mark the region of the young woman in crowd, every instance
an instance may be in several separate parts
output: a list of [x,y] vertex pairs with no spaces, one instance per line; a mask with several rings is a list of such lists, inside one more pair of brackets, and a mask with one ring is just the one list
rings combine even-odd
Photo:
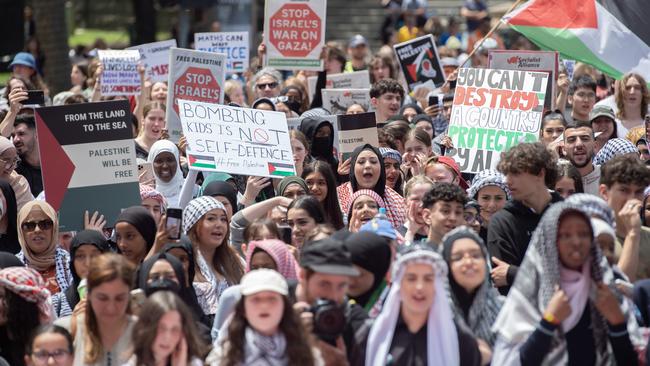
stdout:
[[415,129],[420,129],[427,133],[432,141],[435,136],[435,132],[433,122],[429,116],[425,114],[418,114],[412,117],[411,123]]
[[342,212],[337,195],[336,179],[330,165],[322,161],[316,160],[304,167],[302,176],[309,189],[309,194],[316,198],[321,204],[325,213],[326,221],[332,224],[338,230],[344,227]]
[[379,55],[375,55],[371,60],[369,64],[369,69],[370,73],[371,83],[375,83],[381,80],[390,78],[391,79],[396,79],[396,75],[397,73],[390,58]]
[[368,144],[355,148],[351,161],[349,177],[350,181],[338,187],[337,190],[340,202],[342,207],[351,207],[351,198],[354,193],[361,189],[367,189],[372,190],[382,198],[386,204],[387,215],[393,227],[398,228],[406,221],[406,211],[404,199],[399,194],[389,187],[386,187],[386,176],[384,164],[380,152],[374,147]]
[[292,246],[293,246],[299,249],[304,245],[306,236],[310,231],[314,229],[317,224],[325,223],[325,214],[321,205],[315,197],[311,196],[303,196],[292,201],[287,210],[286,222],[292,229]]
[[0,251],[10,252],[14,254],[18,253],[21,249],[18,238],[17,221],[17,212],[18,214],[16,199],[14,192],[10,184],[4,181],[0,181],[0,202],[3,208],[0,218]]
[[73,350],[73,338],[66,329],[56,325],[48,324],[37,327],[33,332],[29,341],[26,345],[26,352],[24,358],[26,366],[34,366],[49,365],[51,357],[57,366],[72,366],[74,357]]
[[165,112],[165,105],[160,102],[150,102],[143,107],[143,119],[138,127],[139,135],[135,138],[136,156],[139,158],[144,159],[148,159],[150,151],[155,142],[161,139],[163,135],[163,131],[166,127]]
[[[601,118],[591,122],[591,124],[594,134],[598,134],[595,138],[594,153],[598,153],[605,145],[608,141],[619,137],[619,127],[616,121],[609,118]],[[622,133],[621,131],[622,137],[624,137],[626,133]]]
[[636,320],[628,311],[625,302],[620,303],[611,269],[595,243],[589,217],[577,206],[564,202],[552,205],[543,216],[534,234],[513,286],[493,327],[497,332],[497,340],[492,359],[494,364],[550,365],[563,364],[604,364],[635,365],[639,362],[628,331]]
[[72,240],[70,251],[70,267],[73,281],[67,289],[52,296],[52,301],[54,308],[54,312],[57,318],[71,315],[73,311],[82,298],[85,298],[87,287],[81,284],[82,280],[87,278],[92,260],[103,253],[110,252],[110,245],[101,232],[93,230],[84,230],[77,233]]
[[398,151],[390,148],[383,147],[379,147],[379,150],[382,156],[383,160],[384,167],[386,172],[386,186],[395,190],[398,194],[402,194],[403,190],[403,184],[404,182],[402,170],[401,171],[402,158]]
[[650,94],[645,79],[640,75],[636,73],[628,73],[623,76],[616,86],[615,99],[618,111],[617,116],[625,129],[630,130],[636,127],[644,125],[644,119],[648,111],[648,105],[650,102]]
[[133,206],[124,210],[119,214],[115,224],[115,241],[120,252],[132,263],[137,267],[144,260],[153,246],[156,236],[157,229],[155,220],[148,210],[141,206]]
[[294,200],[309,193],[309,188],[303,179],[298,176],[287,176],[282,179],[278,184],[276,191],[276,195],[285,197]]
[[185,303],[176,295],[168,291],[159,291],[149,297],[143,304],[139,318],[133,329],[133,335],[132,356],[124,366],[138,366],[142,365],[153,366],[196,366],[203,365],[202,360],[206,352],[205,347],[194,324],[192,313]]
[[567,125],[567,123],[562,113],[558,111],[548,113],[543,117],[540,132],[540,140],[545,146],[549,146],[553,142],[557,140],[564,132]]
[[70,91],[74,93],[83,94],[86,98],[90,97],[91,92],[88,88],[88,67],[87,63],[78,63],[73,65],[71,69],[70,80],[72,87]]
[[351,232],[358,232],[362,225],[370,221],[378,214],[380,208],[386,208],[386,205],[383,199],[374,191],[367,189],[361,189],[354,193],[351,197],[347,212],[348,222],[348,230]]
[[401,107],[398,113],[399,115],[403,116],[406,120],[407,122],[412,123],[412,120],[414,116],[421,114],[425,113],[424,112],[421,107],[414,103],[410,103],[412,104],[406,104]]
[[238,210],[238,202],[237,198],[238,192],[235,186],[227,182],[218,180],[214,180],[202,186],[201,196],[210,196],[222,203],[226,209],[229,221],[232,217]]
[[280,273],[286,280],[297,280],[297,274],[299,270],[298,264],[295,258],[288,248],[287,244],[277,239],[266,239],[258,241],[251,241],[246,246],[246,272],[248,272],[262,268],[272,269]]
[[392,137],[396,145],[396,148],[402,156],[405,152],[405,143],[406,137],[408,133],[411,129],[409,123],[401,117],[397,120],[393,120],[387,123],[383,130],[387,134]]
[[496,170],[484,170],[476,174],[467,192],[469,198],[477,201],[480,207],[481,225],[481,230],[480,235],[484,242],[487,240],[487,229],[489,226],[490,218],[498,211],[502,209],[511,198],[511,193],[506,182],[505,176]]
[[464,216],[465,224],[473,230],[474,230],[477,235],[480,235],[481,228],[480,207],[477,201],[473,200],[469,200],[464,206]]
[[422,169],[423,174],[429,178],[434,182],[444,182],[456,184],[465,189],[469,188],[469,186],[462,176],[458,165],[452,157],[446,156],[433,156],[426,160]]
[[309,151],[312,159],[322,160],[330,165],[332,171],[338,171],[338,167],[339,163],[334,155],[333,145],[334,147],[334,130],[331,123],[322,117],[307,117],[302,120],[299,130],[304,134],[309,144]]
[[58,232],[58,217],[54,209],[46,201],[30,201],[18,212],[19,241],[22,251],[16,255],[25,265],[38,271],[45,281],[47,289],[53,294],[66,290],[73,282],[70,266],[70,258],[69,253],[57,246]]
[[195,272],[194,250],[191,241],[187,235],[181,235],[180,240],[166,244],[163,248],[162,252],[172,255],[181,262],[184,271],[184,275],[187,285],[196,298],[196,295],[192,283],[194,282]]
[[246,227],[243,234],[243,242],[241,248],[241,253],[246,254],[245,245],[253,241],[267,240],[276,239],[278,240],[283,239],[279,230],[278,226],[275,222],[267,218],[262,219],[258,219],[252,222],[248,225]]
[[290,142],[292,147],[292,151],[294,160],[294,164],[296,171],[296,176],[303,176],[303,170],[307,162],[307,158],[310,154],[309,144],[304,134],[298,130],[293,129],[289,131],[290,138]]
[[185,182],[180,164],[180,154],[178,148],[170,140],[158,140],[150,148],[147,162],[152,163],[155,180],[155,189],[163,195],[169,207],[181,207],[181,191]]
[[427,159],[432,155],[431,140],[428,134],[424,131],[420,129],[412,129],[406,134],[405,147],[404,162],[402,166],[405,171],[406,178],[407,180],[414,176],[421,174],[423,166]]
[[278,272],[268,269],[259,269],[246,274],[242,279],[240,289],[242,298],[236,305],[235,312],[228,326],[227,338],[219,346],[215,346],[205,362],[213,366],[226,366],[263,364],[276,365],[323,365],[320,354],[312,348],[309,334],[303,327],[298,315],[294,311],[288,296],[288,286],[285,279]]
[[[245,208],[235,214],[230,223],[231,239],[231,245],[235,248],[239,249],[244,242],[253,237],[252,230],[246,235],[249,239],[245,239],[245,234],[249,225],[258,219],[268,218],[275,222],[272,216],[274,211],[280,211],[281,221],[286,221],[287,206],[293,201],[287,197],[277,196],[272,198],[256,203]],[[277,238],[280,238],[279,231]],[[257,235],[263,235],[261,233]]]
[[226,288],[239,282],[244,272],[244,267],[242,261],[233,248],[228,244],[229,224],[225,207],[218,201],[211,197],[204,196],[191,200],[183,212],[183,226],[195,249],[195,269],[196,275],[193,283],[199,303],[205,315],[214,315],[218,306],[218,300],[221,294]]
[[477,340],[482,357],[482,364],[489,364],[496,338],[496,334],[492,332],[491,328],[503,304],[504,299],[492,285],[490,278],[489,256],[483,240],[472,230],[465,226],[461,226],[451,231],[443,238],[442,247],[442,254],[449,268],[449,292],[456,318],[463,321],[469,328]]
[[24,347],[28,342],[32,332],[40,325],[49,323],[53,320],[52,315],[50,292],[46,289],[46,283],[39,273],[30,268],[12,266],[0,270],[0,357],[5,359],[12,366],[18,366],[25,365],[24,354]]
[[165,199],[162,194],[153,188],[147,185],[140,184],[140,194],[142,202],[142,206],[148,210],[154,218],[157,227],[159,225],[163,215],[166,213],[167,203]]
[[366,107],[358,103],[354,103],[350,105],[349,105],[347,109],[345,114],[349,115],[354,114],[359,114],[367,112],[367,111]]
[[353,356],[352,365],[415,364],[426,365],[480,365],[480,355],[477,342],[467,329],[454,320],[453,312],[446,293],[447,266],[441,256],[430,248],[422,245],[403,246],[392,267],[392,284],[381,312],[371,325],[360,329],[357,333],[357,340],[360,345]]
[[397,230],[404,238],[408,242],[418,242],[422,240],[426,240],[428,236],[428,227],[424,220],[422,213],[422,199],[426,193],[430,191],[434,187],[434,183],[424,175],[419,175],[412,178],[406,183],[404,191],[407,207],[407,220],[402,227]]
[[150,97],[151,101],[163,104],[167,103],[167,99],[168,87],[167,82],[158,81],[151,85],[151,93]]
[[584,193],[582,177],[577,169],[570,162],[561,160],[558,163],[558,178],[553,189],[565,199],[576,193]]
[[28,202],[33,200],[34,198],[31,192],[29,184],[26,179],[15,171],[19,158],[16,149],[11,141],[0,135],[0,180],[4,181],[9,183],[14,191],[16,197],[17,209],[19,210]]

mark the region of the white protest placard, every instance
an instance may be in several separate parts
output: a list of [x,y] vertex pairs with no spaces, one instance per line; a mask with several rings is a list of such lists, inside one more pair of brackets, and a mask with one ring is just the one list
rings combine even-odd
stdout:
[[266,47],[266,54],[264,58],[265,65],[281,70],[310,70],[319,71],[323,70],[323,61],[320,56],[325,40],[325,31],[327,0],[265,0],[264,32],[264,43]]
[[127,50],[137,50],[140,52],[141,60],[145,66],[147,77],[153,82],[165,82],[168,80],[169,66],[169,53],[171,48],[178,46],[175,39],[168,40],[144,44],[127,48]]
[[137,95],[140,91],[141,80],[137,69],[140,58],[140,53],[136,50],[98,50],[98,56],[103,66],[103,72],[101,78],[101,93],[103,96]]
[[369,89],[322,89],[323,108],[327,110],[332,114],[336,115],[341,114],[345,114],[348,108],[353,104],[359,104],[363,106],[364,110],[368,111],[370,106],[370,102]]
[[447,134],[452,139],[455,150],[453,156],[463,172],[477,173],[486,169],[496,169],[501,153],[522,142],[534,142],[538,140],[544,108],[544,100],[552,96],[546,94],[548,81],[548,74],[544,72],[465,68],[459,69],[449,126]]
[[495,69],[509,70],[530,71],[547,72],[550,76],[546,94],[550,94],[545,103],[546,110],[552,110],[555,104],[556,86],[558,74],[559,60],[558,52],[552,51],[534,51],[520,50],[516,51],[502,50],[490,50],[488,53],[488,68]]
[[226,69],[227,73],[234,73],[245,72],[249,65],[249,36],[248,32],[208,32],[206,33],[195,33],[194,38],[195,41],[194,48],[201,51],[225,54],[227,58]]
[[[326,84],[324,89],[370,89],[370,78],[368,70],[361,70],[363,71],[349,72],[351,73],[329,74],[326,77]],[[316,92],[317,76],[308,77],[308,84],[309,100],[312,101]]]
[[358,146],[369,144],[373,146],[379,146],[377,126],[376,121],[376,117],[374,112],[369,112],[360,114],[338,115],[338,132],[339,152],[341,155],[341,161],[347,160]]
[[181,99],[217,104],[223,104],[224,92],[226,55],[178,48],[177,48],[172,48],[170,54],[170,69],[168,85],[166,119],[167,127],[171,141],[178,142],[182,132],[177,101]]
[[188,144],[187,153],[190,169],[223,172],[234,174],[273,177],[281,177],[295,175],[295,169],[285,113],[234,107],[183,100],[179,100],[180,116],[183,132]]

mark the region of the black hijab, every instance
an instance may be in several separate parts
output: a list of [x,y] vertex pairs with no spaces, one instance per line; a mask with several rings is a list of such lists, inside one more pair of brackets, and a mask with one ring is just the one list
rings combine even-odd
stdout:
[[73,284],[68,287],[65,291],[66,298],[72,310],[79,303],[80,299],[77,289],[81,280],[75,269],[74,262],[77,251],[82,245],[94,245],[102,254],[110,251],[109,243],[103,235],[97,231],[93,230],[84,230],[77,233],[71,242],[70,255],[70,268],[73,279]]
[[5,252],[0,252],[0,269],[2,269],[10,267],[24,267],[25,265],[13,254]]
[[221,181],[211,181],[203,190],[202,196],[209,196],[213,197],[218,196],[222,196],[226,198],[230,203],[233,211],[233,216],[237,211],[237,191],[235,187],[231,184],[227,182]]
[[[323,117],[316,116],[312,117],[307,117],[302,120],[299,129],[306,137],[310,145],[309,148],[312,157],[329,163],[335,172],[338,163],[333,154],[334,138],[334,129],[331,123]],[[316,137],[317,131],[325,126],[329,126],[331,133],[328,137]]]
[[136,229],[143,237],[147,245],[147,254],[152,247],[154,243],[157,230],[155,220],[149,211],[145,208],[141,206],[132,206],[122,211],[116,220],[116,224],[120,222],[125,222],[133,225]]
[[386,174],[382,156],[377,148],[369,144],[365,144],[354,149],[351,160],[349,177],[353,193],[360,189],[357,182],[355,175],[355,167],[357,159],[361,152],[367,150],[372,151],[376,155],[379,162],[380,170],[380,176],[378,182],[372,190],[376,192],[380,197],[384,198],[386,182]]
[[166,244],[163,249],[163,252],[167,253],[171,250],[177,248],[184,250],[187,254],[190,265],[188,271],[188,281],[191,285],[194,281],[195,273],[195,268],[194,264],[195,262],[193,249],[191,241],[188,236],[182,235],[180,241]]
[[18,239],[17,224],[17,206],[15,192],[9,183],[4,181],[0,181],[0,190],[4,196],[6,201],[6,207],[3,208],[3,214],[6,213],[8,220],[7,232],[3,235],[0,236],[0,252],[8,252],[16,255],[21,249]]
[[345,245],[350,252],[352,263],[372,273],[374,277],[374,281],[372,287],[365,293],[353,299],[364,308],[376,290],[384,283],[386,274],[390,268],[392,256],[391,249],[386,239],[372,232],[363,231],[365,232],[352,233],[344,239]]

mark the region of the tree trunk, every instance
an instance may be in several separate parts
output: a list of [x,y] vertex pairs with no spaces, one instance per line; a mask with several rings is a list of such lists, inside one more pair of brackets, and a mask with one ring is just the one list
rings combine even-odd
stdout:
[[134,37],[132,40],[133,45],[137,45],[145,43],[155,42],[156,38],[156,13],[153,0],[132,0],[134,9],[135,23],[135,32]]
[[65,17],[65,0],[33,0],[32,2],[34,9],[36,28],[36,34],[41,45],[41,49],[45,56],[45,64],[44,71],[45,81],[49,88],[50,96],[53,97],[56,93],[67,90],[71,87],[70,82],[70,74],[71,66],[69,55],[68,36]]

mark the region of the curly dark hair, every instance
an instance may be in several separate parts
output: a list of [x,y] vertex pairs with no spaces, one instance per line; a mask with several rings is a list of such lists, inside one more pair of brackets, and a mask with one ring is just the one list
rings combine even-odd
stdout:
[[[312,339],[310,334],[306,332],[298,316],[294,311],[292,306],[287,296],[282,296],[284,306],[283,315],[278,327],[285,337],[287,347],[285,352],[288,360],[288,365],[301,365],[310,366],[314,365],[314,360],[312,350]],[[241,365],[245,358],[244,350],[245,348],[245,329],[250,326],[248,321],[245,316],[245,299],[243,296],[236,306],[235,311],[228,329],[228,336],[225,342],[229,342],[224,359],[221,364],[223,366],[232,366]]]
[[600,184],[604,184],[609,190],[615,183],[626,184],[634,184],[645,187],[650,185],[650,170],[638,157],[622,155],[619,155],[606,162],[601,168]]
[[392,93],[399,94],[403,100],[405,94],[404,89],[399,82],[393,79],[384,79],[375,83],[371,86],[369,94],[371,98],[378,98],[382,95],[388,93]]
[[497,168],[503,175],[512,174],[517,174],[526,173],[534,175],[538,175],[543,169],[545,173],[545,185],[550,189],[554,189],[558,174],[557,167],[557,158],[547,150],[545,146],[540,142],[534,143],[522,143],[513,147],[509,151],[502,153],[500,162],[498,164]]
[[426,193],[422,199],[422,207],[430,209],[437,201],[452,202],[457,202],[464,206],[468,202],[468,198],[466,192],[456,184],[444,182],[438,182],[440,183],[435,183],[432,189]]

